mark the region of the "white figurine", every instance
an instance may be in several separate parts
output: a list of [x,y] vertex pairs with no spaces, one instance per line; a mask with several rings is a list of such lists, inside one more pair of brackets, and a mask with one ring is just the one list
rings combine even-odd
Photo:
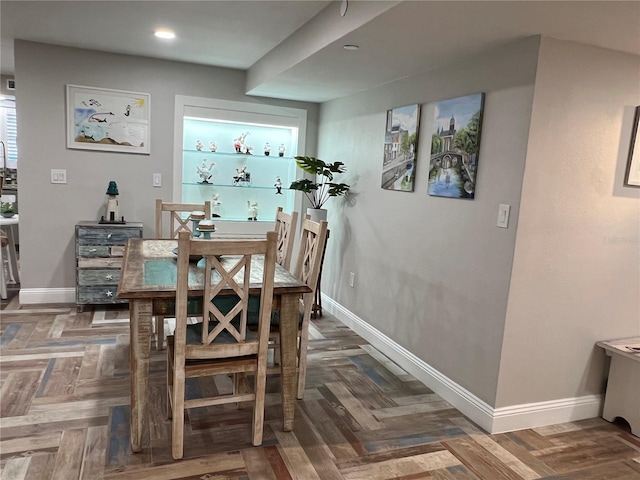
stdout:
[[279,175],[276,178],[276,181],[274,185],[276,188],[276,194],[278,194],[282,195],[282,186],[283,184]]
[[196,150],[198,151],[202,151],[203,147],[203,145],[201,141],[199,140],[197,140],[196,145]]
[[221,206],[222,202],[219,199],[219,195],[215,193],[212,198],[211,206],[212,210],[212,217],[221,217]]
[[269,156],[270,155],[271,147],[269,143],[267,142],[264,146],[264,154],[265,156]]
[[258,211],[258,204],[257,202],[253,202],[247,201],[248,211],[248,220],[251,221],[257,221]]
[[245,132],[247,133],[243,133],[238,137],[234,139],[233,143],[236,153],[246,153],[246,149],[244,145],[245,140],[247,135],[251,132]]
[[201,183],[208,183],[212,176],[212,170],[215,165],[215,162],[211,162],[208,166],[204,158],[201,164],[196,167],[197,172],[201,179]]
[[250,174],[247,170],[247,167],[248,166],[244,165],[239,168],[236,168],[236,176],[233,177],[233,185],[238,185],[241,181],[244,185],[250,182]]
[[211,142],[210,147],[210,151],[212,152],[216,152],[217,148],[217,144],[215,142]]
[[280,157],[283,157],[285,153],[285,146],[284,144],[280,144],[278,152]]

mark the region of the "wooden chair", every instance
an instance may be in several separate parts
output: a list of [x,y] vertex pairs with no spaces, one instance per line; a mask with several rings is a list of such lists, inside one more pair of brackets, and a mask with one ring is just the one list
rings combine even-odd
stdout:
[[[303,399],[306,380],[307,353],[310,320],[314,302],[315,292],[318,287],[318,281],[322,263],[324,249],[328,233],[328,221],[312,222],[309,215],[305,215],[302,225],[300,244],[296,263],[293,273],[297,278],[305,282],[312,291],[303,295],[300,304],[300,316],[298,336],[298,355],[297,368],[298,372],[297,385],[297,399]],[[274,351],[274,358],[277,362],[279,355],[279,315],[273,315],[270,337]],[[278,373],[280,368],[271,368],[268,373]]]
[[[211,202],[207,201],[202,204],[186,204],[165,202],[161,199],[156,199],[155,226],[155,239],[171,238],[172,239],[177,238],[179,233],[183,231],[193,234],[193,224],[190,218],[190,214],[195,211],[203,211],[206,219],[211,219]],[[156,316],[155,321],[155,326],[157,338],[156,348],[161,351],[164,347],[164,316]],[[163,225],[163,217],[166,217],[165,212],[169,212],[169,217],[168,222],[170,235],[168,237],[164,236]],[[187,218],[182,218],[185,213]]]
[[278,207],[276,212],[275,229],[278,235],[277,246],[277,263],[289,270],[292,256],[296,229],[297,224],[298,212],[293,211],[291,214],[284,213],[282,207]]
[[[179,460],[183,455],[185,409],[249,401],[253,402],[252,442],[254,446],[262,445],[268,344],[274,284],[277,233],[268,231],[266,240],[195,240],[187,233],[179,233],[176,305],[176,328],[174,336],[168,336],[168,413],[172,421],[172,457]],[[187,310],[189,282],[189,254],[205,256],[203,306],[203,322],[187,326]],[[233,394],[211,396],[207,398],[186,399],[186,378],[234,374]],[[249,309],[249,290],[251,258],[255,254],[264,254],[263,278],[258,312]],[[237,256],[237,260],[231,268],[225,268],[218,256]],[[246,328],[249,316],[258,321],[257,333]],[[254,373],[253,390],[246,382],[246,373]],[[221,295],[227,287],[232,288],[236,296]]]
[[[211,220],[211,202],[207,201],[202,204],[187,204],[163,202],[162,199],[156,199],[155,226],[155,238],[159,239],[168,238],[173,239],[178,237],[178,233],[185,231],[193,233],[191,220],[189,214],[186,218],[182,218],[182,214],[188,214],[194,211],[204,211],[206,219]],[[163,236],[163,212],[169,212],[169,236]]]

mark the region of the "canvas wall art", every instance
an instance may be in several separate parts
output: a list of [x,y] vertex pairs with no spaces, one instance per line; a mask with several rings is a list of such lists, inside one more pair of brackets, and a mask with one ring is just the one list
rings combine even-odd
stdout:
[[388,110],[387,114],[384,147],[383,169],[381,183],[382,189],[414,192],[420,111],[420,105],[415,104]]
[[146,93],[129,92],[123,91],[73,85],[67,85],[67,148],[150,154],[149,136],[150,118],[150,95]]
[[636,107],[630,145],[629,150],[627,168],[626,168],[624,184],[627,186],[640,187],[640,135],[639,131],[640,123],[640,106]]
[[483,108],[484,102],[484,93],[480,93],[441,101],[435,103],[434,123],[432,137],[428,189],[428,194],[434,196],[473,199],[476,191],[476,177],[478,166],[481,130]]

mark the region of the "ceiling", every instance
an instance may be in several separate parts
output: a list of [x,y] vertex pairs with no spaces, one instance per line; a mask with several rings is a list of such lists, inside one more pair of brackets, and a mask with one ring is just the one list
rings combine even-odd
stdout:
[[[543,35],[640,55],[640,1],[436,1],[354,0],[322,1],[308,0],[286,1],[257,0],[209,1],[116,1],[36,1],[2,0],[0,4],[0,66],[3,74],[14,74],[13,40],[17,39],[247,70],[246,94],[316,102],[322,102],[368,89],[422,71],[430,70],[532,35]],[[170,28],[176,32],[176,39],[162,42],[151,35],[156,27]],[[357,51],[344,50],[344,44],[360,45]]]

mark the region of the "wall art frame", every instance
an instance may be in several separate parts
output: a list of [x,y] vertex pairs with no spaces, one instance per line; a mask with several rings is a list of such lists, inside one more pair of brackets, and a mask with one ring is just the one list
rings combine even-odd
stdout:
[[485,93],[478,93],[441,101],[435,103],[428,186],[428,195],[456,198],[474,199],[475,195],[484,102]]
[[390,190],[414,192],[416,164],[418,147],[419,125],[421,108],[419,104],[414,104],[387,110],[381,185],[383,189]]
[[640,106],[636,106],[632,130],[627,163],[625,174],[624,183],[625,186],[640,188],[640,135],[639,131],[640,125]]
[[68,84],[66,88],[67,148],[141,154],[150,154],[150,94]]

